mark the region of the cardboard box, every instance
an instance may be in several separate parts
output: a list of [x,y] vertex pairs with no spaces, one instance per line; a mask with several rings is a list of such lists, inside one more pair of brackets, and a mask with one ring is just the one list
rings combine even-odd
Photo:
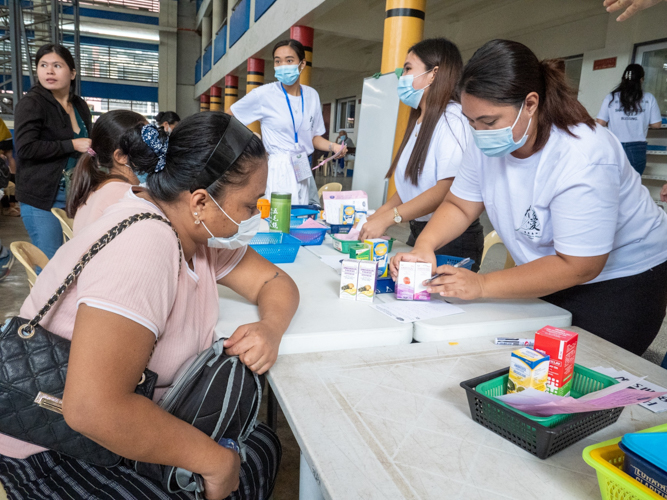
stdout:
[[359,266],[357,292],[356,300],[362,302],[373,302],[376,288],[377,272],[377,262],[373,261],[360,261]]
[[396,298],[400,300],[414,300],[415,284],[415,273],[416,263],[412,262],[401,261],[399,264],[398,278],[397,279],[395,288],[396,292]]
[[549,371],[547,385],[547,392],[561,396],[569,395],[572,385],[578,337],[577,333],[550,326],[547,326],[536,332],[534,349],[543,352],[550,357]]
[[546,389],[546,385],[549,369],[549,357],[535,350],[528,348],[522,348],[512,352],[511,357],[507,392],[508,394],[522,391],[526,389],[531,388],[544,392]]
[[426,301],[431,299],[430,293],[427,291],[427,287],[422,283],[432,277],[432,264],[428,263],[416,263],[415,269],[414,286],[414,300]]
[[359,268],[360,261],[350,259],[346,259],[342,261],[341,272],[341,278],[339,296],[342,299],[355,301],[357,296],[357,291]]
[[378,277],[380,278],[387,277],[389,257],[388,255],[389,251],[389,244],[388,240],[382,238],[368,239],[363,242],[371,246],[371,260],[378,262]]
[[341,214],[340,219],[342,225],[353,225],[355,222],[355,205],[342,205],[341,208]]

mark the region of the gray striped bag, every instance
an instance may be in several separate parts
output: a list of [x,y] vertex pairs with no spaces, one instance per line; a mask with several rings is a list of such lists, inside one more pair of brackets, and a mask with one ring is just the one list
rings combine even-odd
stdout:
[[[210,348],[200,353],[190,365],[177,379],[160,401],[159,406],[176,417],[189,423],[218,442],[223,438],[228,438],[238,443],[242,462],[245,460],[245,441],[257,425],[257,420],[262,394],[262,389],[259,377],[243,364],[238,357],[225,354],[223,345],[224,339],[220,339]],[[160,482],[162,486],[167,492],[176,493],[183,491],[194,492],[197,498],[203,498],[203,481],[200,476],[181,468],[141,462],[128,461],[128,465],[140,474]]]

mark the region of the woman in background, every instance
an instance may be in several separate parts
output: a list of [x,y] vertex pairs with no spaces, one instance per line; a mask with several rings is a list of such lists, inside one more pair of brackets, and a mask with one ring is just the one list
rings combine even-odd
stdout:
[[[413,246],[434,212],[445,198],[459,169],[465,150],[472,141],[468,124],[462,113],[456,88],[463,68],[461,55],[456,45],[444,38],[436,38],[422,41],[411,47],[407,55],[399,85],[399,96],[402,102],[412,108],[404,138],[387,175],[394,174],[396,193],[376,212],[368,218],[361,231],[361,239],[383,237],[387,228],[404,220],[410,221],[410,234],[408,245]],[[436,255],[448,255],[458,257],[468,257],[474,260],[473,270],[478,271],[483,250],[483,228],[477,217],[462,235],[435,251]]]
[[167,111],[163,112],[159,112],[155,117],[155,121],[158,127],[162,128],[167,134],[171,133],[181,120],[179,116],[176,112],[172,111]]
[[246,126],[255,121],[260,121],[262,129],[262,140],[269,155],[269,170],[265,197],[270,198],[271,192],[288,192],[292,194],[292,205],[320,204],[308,157],[315,150],[334,152],[337,157],[343,156],[347,149],[345,145],[333,143],[321,136],[325,131],[319,96],[316,90],[311,87],[300,84],[300,75],[306,65],[305,52],[302,44],[296,40],[282,40],[276,44],[273,51],[275,75],[278,82],[266,84],[254,90],[231,106],[231,113]]
[[35,57],[38,81],[18,103],[15,114],[15,150],[17,163],[16,182],[16,198],[21,204],[21,215],[32,242],[50,259],[63,242],[62,230],[59,221],[51,212],[51,208],[65,208],[69,180],[80,154],[85,153],[90,146],[91,114],[86,102],[74,93],[76,72],[74,60],[68,49],[60,45],[51,44],[40,47]]
[[621,82],[604,100],[596,121],[603,126],[608,126],[621,143],[632,166],[642,176],[646,166],[647,143],[646,138],[648,129],[660,129],[662,120],[660,109],[655,97],[650,93],[643,91],[642,86],[644,79],[644,70],[640,64],[629,64],[625,70]]

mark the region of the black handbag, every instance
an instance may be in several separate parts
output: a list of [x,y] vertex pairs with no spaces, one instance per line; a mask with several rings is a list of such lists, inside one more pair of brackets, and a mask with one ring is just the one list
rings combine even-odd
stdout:
[[[70,346],[70,341],[46,330],[37,324],[75,281],[89,261],[113,239],[134,223],[150,219],[163,221],[171,227],[171,222],[155,213],[140,213],[123,220],[104,235],[85,253],[46,304],[32,320],[14,317],[7,321],[0,332],[0,433],[52,450],[97,466],[109,467],[121,463],[121,457],[68,427],[62,414],[62,396],[64,391]],[[146,368],[134,393],[152,398],[158,375]],[[178,239],[179,253],[182,247]]]

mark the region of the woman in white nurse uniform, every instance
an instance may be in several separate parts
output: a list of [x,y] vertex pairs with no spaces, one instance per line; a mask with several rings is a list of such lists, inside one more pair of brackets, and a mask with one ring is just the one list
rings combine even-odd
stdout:
[[292,204],[318,203],[315,185],[308,157],[315,150],[334,152],[336,156],[343,156],[346,151],[345,145],[334,144],[321,136],[325,131],[319,95],[313,88],[300,84],[300,74],[306,66],[305,51],[302,44],[295,40],[291,39],[278,42],[275,46],[273,52],[275,75],[278,82],[267,84],[254,90],[231,106],[231,113],[245,125],[256,121],[260,121],[264,146],[269,154],[269,170],[267,182],[266,197],[270,196],[271,192],[288,192],[292,194]]

